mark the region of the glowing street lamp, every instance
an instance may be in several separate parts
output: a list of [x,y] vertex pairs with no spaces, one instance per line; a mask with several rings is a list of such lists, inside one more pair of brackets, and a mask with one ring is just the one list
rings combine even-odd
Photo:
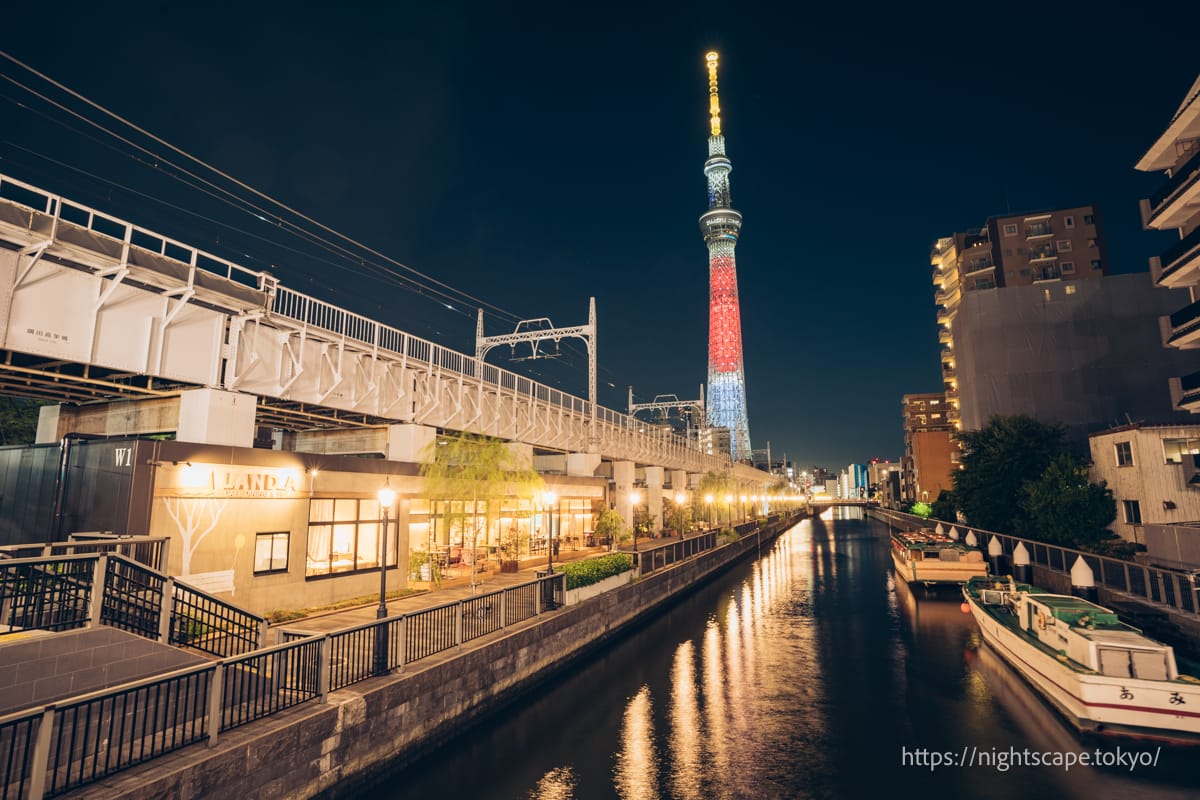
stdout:
[[546,516],[546,532],[548,556],[548,572],[553,573],[553,547],[551,507],[557,502],[557,496],[555,492],[551,491],[545,491],[542,496],[544,509]]

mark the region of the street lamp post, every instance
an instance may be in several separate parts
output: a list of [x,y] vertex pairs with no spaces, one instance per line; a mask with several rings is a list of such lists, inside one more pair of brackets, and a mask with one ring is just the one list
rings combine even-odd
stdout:
[[543,504],[546,517],[546,531],[548,558],[548,572],[553,573],[553,522],[551,508],[557,501],[557,496],[555,492],[551,491],[543,492]]
[[714,496],[711,494],[705,494],[705,501],[707,508],[707,519],[709,527],[713,528],[713,508]]
[[674,497],[679,521],[679,533],[681,541],[685,537],[684,524],[684,516],[683,505],[686,500],[686,494],[681,491],[675,493]]
[[731,527],[732,525],[732,505],[734,498],[730,493],[725,496],[725,500],[727,507],[727,521]]
[[743,494],[739,498],[739,514],[741,521],[746,522],[746,506],[747,496]]
[[638,529],[637,531],[637,512],[641,499],[640,493],[634,492],[630,495],[631,503],[631,509],[633,540],[633,551],[635,555],[638,551],[637,544]]
[[[395,499],[395,492],[386,484],[377,491],[377,499],[382,512],[382,519],[379,554],[380,558],[380,584],[379,605],[377,609],[377,620],[384,620],[388,615],[386,601],[386,575],[388,523],[388,513]],[[388,652],[387,625],[379,624],[376,628],[375,669],[376,674],[383,674],[387,672]]]

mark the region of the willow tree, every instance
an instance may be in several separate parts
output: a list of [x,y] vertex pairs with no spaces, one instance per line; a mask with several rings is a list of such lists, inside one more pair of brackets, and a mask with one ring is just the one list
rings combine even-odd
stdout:
[[489,529],[498,516],[503,501],[507,498],[532,499],[544,488],[544,482],[529,460],[501,439],[465,433],[437,438],[424,452],[420,471],[425,480],[425,494],[430,503],[444,502],[447,531],[461,530],[465,547],[468,534],[471,548],[471,587],[475,587],[477,555],[480,534]]

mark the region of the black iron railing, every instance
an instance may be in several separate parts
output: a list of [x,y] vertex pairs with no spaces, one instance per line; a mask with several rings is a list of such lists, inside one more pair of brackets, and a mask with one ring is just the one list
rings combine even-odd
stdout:
[[30,785],[33,756],[39,727],[43,717],[43,711],[38,709],[32,712],[25,712],[0,718],[0,800],[21,800],[28,796]]
[[[1091,570],[1096,585],[1131,596],[1141,598],[1192,614],[1200,614],[1194,577],[1184,572],[1158,568],[1137,563],[965,526],[961,526],[963,538],[972,530],[978,539],[980,547],[986,549],[992,538],[996,538],[1002,549],[1001,557],[1011,568],[1013,552],[1020,543],[1029,555],[1031,565],[1038,565],[1059,572],[1069,574],[1077,559],[1082,559]],[[898,512],[880,510],[879,515],[906,524],[930,525],[923,518]]]
[[222,664],[222,707],[221,730],[227,730],[257,719],[268,716],[320,696],[319,669],[321,646],[321,639],[313,638],[265,649],[251,654],[224,660]]
[[222,657],[228,657],[254,651],[261,642],[265,619],[222,601],[184,584],[176,582],[173,586],[169,643],[188,647]]
[[0,561],[0,625],[6,626],[9,631],[28,628],[60,631],[86,626],[90,619],[96,558],[84,556],[28,560]]
[[[151,679],[56,704],[47,710],[40,724],[46,724],[48,716],[52,726],[45,766],[45,796],[56,795],[201,740],[207,736],[208,700],[216,665],[205,665],[176,673],[168,677]],[[41,779],[36,758],[31,767],[34,779]]]
[[107,558],[105,562],[104,602],[101,608],[101,622],[105,624],[149,638],[159,639],[163,592],[167,578],[134,562],[116,558]]

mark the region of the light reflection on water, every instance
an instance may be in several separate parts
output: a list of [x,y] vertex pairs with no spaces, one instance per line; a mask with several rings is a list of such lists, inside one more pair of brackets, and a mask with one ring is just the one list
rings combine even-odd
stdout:
[[761,559],[738,566],[571,670],[572,674],[524,697],[491,724],[450,744],[440,753],[397,774],[361,797],[422,798],[430,796],[546,800],[591,800],[595,798],[803,798],[956,796],[1005,800],[1195,797],[1197,781],[1158,785],[1159,774],[1112,775],[1096,771],[924,769],[901,765],[901,749],[1069,748],[1077,739],[1003,662],[994,662],[955,592],[914,591],[893,576],[886,526],[834,512],[829,520],[806,520],[763,550]]

